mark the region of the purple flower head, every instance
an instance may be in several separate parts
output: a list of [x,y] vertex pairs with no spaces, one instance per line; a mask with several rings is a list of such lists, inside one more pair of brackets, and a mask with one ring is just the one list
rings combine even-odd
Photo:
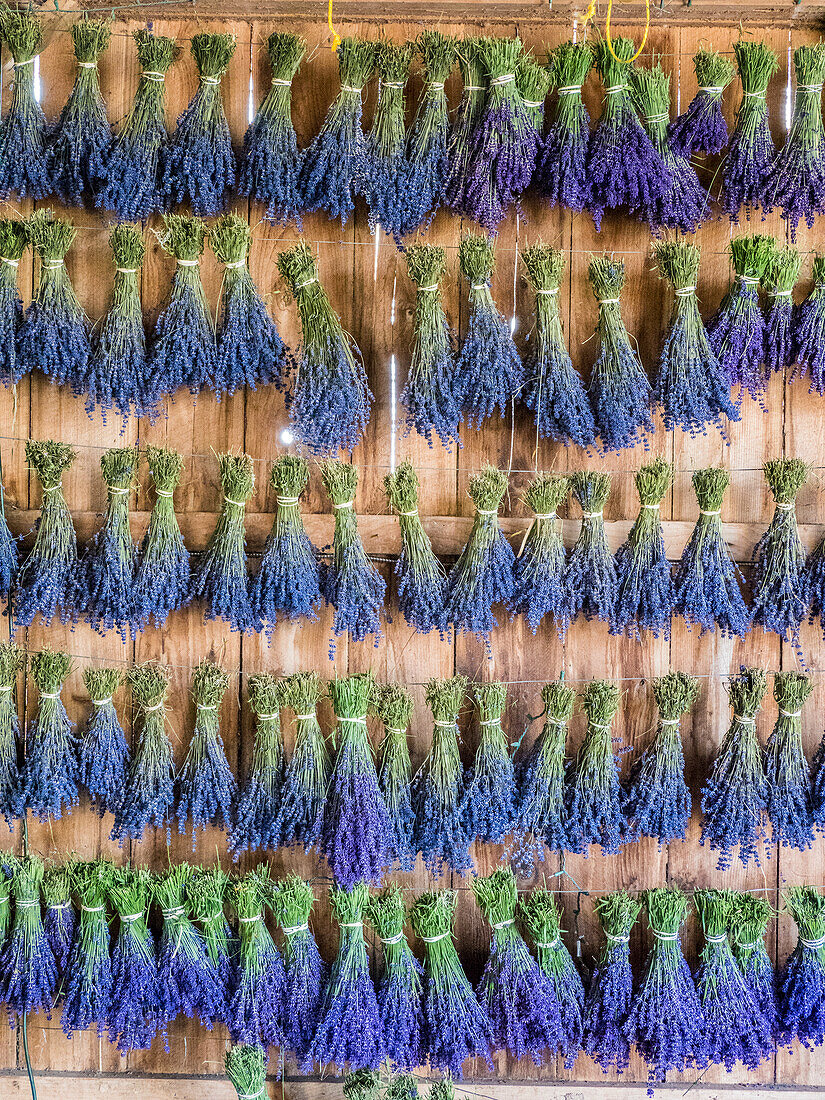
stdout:
[[284,975],[281,1002],[281,1015],[284,1045],[291,1050],[300,1065],[306,1061],[319,1021],[323,996],[328,974],[309,924],[314,899],[311,886],[295,874],[290,874],[270,891],[269,902],[276,920],[282,927],[284,935],[283,953]]
[[10,856],[8,861],[12,870],[11,891],[15,903],[12,929],[0,953],[0,999],[7,1007],[11,1018],[42,1010],[50,1019],[58,980],[58,965],[43,926],[41,915],[40,894],[44,871],[43,861],[33,855],[20,858]]
[[78,739],[60,696],[65,681],[72,669],[72,659],[68,654],[45,649],[32,656],[31,673],[40,695],[38,709],[27,730],[25,776],[22,804],[42,822],[70,813],[72,806],[78,805]]
[[282,1038],[281,1006],[285,983],[284,965],[266,925],[264,917],[264,900],[271,886],[266,865],[246,874],[232,885],[231,898],[233,907],[238,915],[240,941],[237,950],[227,1018],[232,1041],[267,1046],[280,1045]]
[[606,622],[612,621],[616,600],[617,580],[615,559],[608,545],[604,522],[604,509],[610,492],[611,474],[599,471],[581,471],[573,474],[570,480],[572,493],[582,509],[582,526],[576,542],[569,556],[565,576],[565,619],[569,624],[581,613],[589,621],[594,617]]
[[108,1026],[110,1039],[124,1055],[133,1050],[149,1050],[158,1028],[159,996],[156,948],[147,921],[147,914],[151,884],[151,873],[144,867],[123,867],[115,870],[108,897],[119,918],[119,930],[112,953],[112,1002]]
[[420,633],[426,634],[440,627],[445,595],[446,574],[443,566],[435,556],[429,537],[423,527],[418,511],[419,482],[414,467],[405,460],[383,479],[389,505],[398,517],[401,536],[401,550],[395,568],[398,605],[408,624]]
[[295,673],[284,681],[281,705],[292,709],[295,715],[296,727],[293,754],[285,768],[277,820],[273,825],[271,846],[301,846],[306,850],[320,845],[325,803],[330,776],[330,761],[328,749],[317,720],[316,709],[319,700],[325,693],[325,687],[316,673]]
[[774,498],[775,508],[771,523],[753,550],[753,622],[789,641],[798,649],[800,624],[806,613],[804,586],[806,554],[799,534],[795,510],[795,498],[808,478],[809,468],[801,459],[780,458],[766,461],[764,465],[765,478]]
[[513,614],[524,614],[534,635],[545,616],[552,620],[560,637],[564,637],[567,627],[564,577],[566,564],[564,546],[557,522],[557,510],[565,501],[569,493],[569,479],[562,475],[540,474],[528,487],[523,497],[524,504],[533,510],[534,516],[515,561],[515,588],[508,605]]
[[[73,886],[70,873],[70,864],[59,865],[48,863],[45,868],[42,884],[42,896],[45,907],[43,926],[46,937],[54,955],[59,973],[65,978],[68,972],[68,966],[78,927],[78,916],[71,898]],[[7,889],[8,885],[4,877],[1,884]],[[5,942],[7,928],[0,942]]]
[[378,755],[378,784],[387,810],[389,822],[389,855],[400,870],[411,871],[415,865],[416,851],[414,840],[415,816],[412,803],[412,771],[407,736],[414,702],[409,691],[400,684],[389,683],[380,687],[374,685],[372,706],[383,724],[384,732]]
[[[225,916],[224,907],[229,890],[230,878],[218,865],[210,868],[196,867],[186,887],[186,897],[190,919],[199,924],[203,935],[208,960],[218,975],[219,993],[215,1003],[215,1016],[231,1028],[233,1024],[233,1016],[230,1005],[236,976],[236,967],[240,949],[239,938],[232,930]],[[243,923],[239,921],[239,928],[243,930]]]
[[183,466],[183,457],[175,450],[148,445],[146,449],[147,463],[155,491],[155,501],[150,516],[148,528],[140,546],[133,588],[133,610],[138,629],[142,629],[150,622],[159,628],[164,625],[170,613],[182,607],[188,601],[191,587],[190,559],[181,534],[174,507],[174,491],[178,486]]
[[798,928],[799,940],[793,952],[786,962],[778,981],[779,997],[779,1028],[778,1041],[789,1046],[796,1039],[810,1050],[820,1046],[825,1039],[825,897],[813,886],[795,886],[788,889],[783,896]]
[[131,758],[131,753],[112,698],[123,683],[124,675],[121,669],[88,667],[83,669],[83,681],[91,702],[92,709],[87,720],[80,744],[78,779],[89,795],[93,807],[102,818],[107,813],[116,813],[122,799]]
[[627,1023],[633,995],[633,982],[629,954],[630,933],[641,909],[641,902],[621,890],[598,898],[594,906],[605,936],[605,943],[597,960],[584,1002],[582,1050],[597,1061],[605,1073],[610,1069],[621,1071],[629,1066],[630,1044],[627,1034]]
[[743,206],[748,214],[753,208],[761,206],[765,212],[770,210],[773,200],[770,170],[776,152],[769,128],[766,92],[771,79],[778,69],[778,58],[765,42],[740,39],[733,46],[742,90],[742,98],[737,111],[734,130],[722,169],[722,208],[732,221],[737,222]]
[[401,246],[403,207],[398,201],[398,180],[404,176],[406,144],[405,115],[405,89],[415,49],[413,41],[397,45],[382,39],[376,46],[376,67],[379,79],[378,98],[370,131],[366,139],[366,161],[364,191],[369,213],[369,223],[373,232],[379,227],[395,237],[397,244]]
[[546,135],[538,150],[537,179],[540,192],[551,206],[560,206],[580,214],[588,205],[589,187],[587,172],[587,157],[590,134],[590,119],[581,97],[581,90],[594,63],[593,51],[586,41],[561,43],[548,53],[547,60],[551,78],[551,87],[555,88],[557,99],[551,111]]
[[484,106],[485,91],[484,80],[484,64],[482,58],[482,39],[478,37],[465,37],[455,43],[455,55],[458,61],[462,82],[462,95],[449,133],[447,174],[444,198],[445,205],[456,214],[467,214],[465,196],[474,148],[473,141],[477,124]]
[[22,219],[1,219],[0,224],[0,383],[6,386],[14,385],[21,380],[26,369],[18,354],[19,333],[23,318],[23,307],[17,279],[19,263],[28,244],[27,225]]
[[625,824],[622,810],[617,758],[614,754],[610,727],[618,709],[620,694],[618,686],[607,681],[593,681],[588,684],[583,697],[583,706],[588,718],[587,731],[571,770],[566,796],[568,850],[587,856],[591,844],[599,843],[604,854],[616,854],[625,838]]
[[256,719],[256,726],[251,768],[236,803],[229,838],[229,847],[235,859],[246,850],[277,848],[280,841],[277,825],[284,777],[284,750],[281,730],[280,709],[284,701],[284,684],[278,677],[268,673],[261,673],[250,677],[248,681],[249,706]]
[[0,194],[5,202],[13,192],[20,199],[42,200],[52,193],[53,185],[48,164],[48,123],[35,94],[34,70],[36,61],[43,47],[43,25],[37,13],[23,8],[7,7],[0,18],[0,32],[15,62],[11,102],[0,129]]
[[808,295],[795,310],[794,323],[794,356],[797,364],[792,379],[810,377],[809,392],[822,395],[825,391],[825,256],[814,256],[812,268],[813,287]]
[[768,307],[765,318],[765,337],[764,364],[767,375],[793,366],[798,355],[795,344],[796,310],[793,299],[793,290],[799,275],[801,264],[801,256],[795,248],[776,249],[768,261],[762,281],[768,296]]
[[778,1022],[777,991],[774,967],[765,945],[765,936],[768,925],[774,916],[774,910],[767,900],[752,893],[736,894],[730,921],[731,938],[734,956],[753,1000],[769,1025],[771,1035],[776,1039]]
[[115,875],[115,866],[104,859],[86,862],[74,862],[69,865],[69,875],[80,902],[80,920],[64,976],[65,990],[61,1014],[61,1026],[68,1039],[77,1031],[88,1031],[94,1026],[100,1038],[109,1025],[112,1008],[113,978],[109,931],[106,909],[106,900]]
[[382,945],[383,967],[377,988],[377,996],[381,1022],[382,1042],[386,1055],[395,1070],[412,1070],[426,1061],[427,1053],[422,1044],[423,1015],[422,1010],[422,982],[423,968],[414,955],[404,934],[406,912],[401,887],[395,884],[387,887],[379,895],[369,898],[365,908],[365,913]]
[[802,744],[801,710],[814,688],[807,674],[790,671],[774,674],[774,697],[778,705],[778,715],[765,749],[767,785],[767,815],[772,827],[774,843],[804,851],[811,848],[814,840],[811,775]]
[[480,737],[473,764],[467,775],[462,802],[462,809],[466,834],[469,839],[489,843],[502,843],[513,828],[515,813],[516,786],[510,745],[501,724],[502,716],[506,707],[507,685],[499,682],[473,684],[473,691],[480,730]]
[[[19,672],[24,668],[25,653],[11,641],[2,641],[0,645],[0,812],[11,832],[23,811],[24,774],[19,764],[20,720],[18,716],[16,690]],[[0,937],[0,948],[3,941]]]
[[699,87],[696,94],[686,110],[668,125],[668,139],[673,152],[678,156],[689,158],[698,153],[708,156],[720,153],[727,144],[729,136],[727,124],[723,112],[723,94],[733,78],[734,67],[728,58],[712,49],[700,48],[694,56],[693,63]]

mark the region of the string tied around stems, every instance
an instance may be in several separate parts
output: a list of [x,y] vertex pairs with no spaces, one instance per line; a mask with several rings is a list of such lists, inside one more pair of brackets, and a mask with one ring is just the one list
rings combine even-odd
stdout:
[[676,288],[674,292],[676,297],[686,297],[690,296],[696,292],[697,286],[694,284],[686,287]]
[[825,945],[825,934],[817,939],[813,940],[807,940],[803,937],[800,937],[800,941],[806,948],[813,949],[817,949]]
[[616,943],[629,943],[630,938],[628,935],[620,936],[615,935],[605,931],[605,937],[610,941]]
[[708,944],[712,944],[723,943],[728,939],[726,932],[718,935],[706,935],[705,939]]
[[380,942],[385,945],[393,945],[399,943],[404,937],[403,931],[391,937],[387,938],[381,938]]
[[96,906],[87,906],[82,903],[80,907],[83,912],[92,913],[97,912],[101,912],[105,911],[105,905],[101,904]]
[[678,932],[666,932],[651,926],[651,932],[655,938],[663,942],[675,942],[679,937]]
[[91,701],[93,706],[97,707],[101,707],[111,702],[113,697],[111,695],[101,699],[92,699]]
[[12,259],[4,257],[0,257],[0,261],[15,269],[19,268],[19,260]]
[[173,920],[179,918],[185,914],[185,908],[182,906],[177,906],[169,909],[162,909],[162,915],[165,920]]
[[429,937],[422,936],[421,938],[423,943],[434,943],[446,938],[451,935],[450,931],[445,931],[435,936]]
[[308,931],[309,927],[308,923],[294,926],[285,926],[282,930],[285,935],[290,936],[299,932]]
[[504,928],[512,926],[515,922],[515,918],[509,918],[501,922],[491,923],[492,930],[500,930]]
[[137,920],[141,919],[145,915],[141,912],[136,913],[128,914],[121,914],[120,919],[121,923],[132,923]]
[[548,942],[544,941],[535,941],[535,946],[540,949],[545,949],[549,950],[554,949],[560,945],[561,941],[559,937],[557,937],[552,941]]
[[278,496],[275,501],[279,507],[288,507],[297,506],[300,498],[296,497]]
[[801,717],[802,711],[789,712],[779,707],[779,713],[782,717],[791,718],[797,718]]

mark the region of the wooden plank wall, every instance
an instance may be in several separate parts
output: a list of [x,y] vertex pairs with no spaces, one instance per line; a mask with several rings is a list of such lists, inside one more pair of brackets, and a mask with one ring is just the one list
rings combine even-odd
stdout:
[[[563,645],[548,626],[534,639],[523,623],[503,624],[493,636],[491,660],[476,640],[419,638],[395,616],[380,645],[338,643],[334,663],[328,659],[330,615],[306,626],[281,625],[270,648],[262,638],[240,638],[191,609],[124,645],[116,635],[101,639],[86,628],[32,627],[23,640],[31,651],[50,643],[78,655],[64,695],[73,720],[84,721],[88,709],[80,674],[87,661],[124,663],[156,657],[173,667],[170,719],[177,760],[183,757],[192,721],[187,679],[192,665],[207,655],[222,662],[234,676],[221,716],[230,762],[242,774],[250,758],[252,730],[245,704],[244,677],[258,670],[317,669],[323,676],[365,670],[417,686],[411,750],[417,767],[430,742],[422,686],[431,677],[456,673],[511,681],[507,721],[512,738],[536,736],[540,684],[563,671],[573,683],[601,676],[621,679],[625,695],[616,734],[629,749],[648,743],[654,720],[649,678],[675,667],[702,676],[702,696],[683,732],[694,795],[729,718],[724,678],[745,662],[775,669],[797,665],[794,651],[757,632],[743,642],[697,637],[676,623],[671,641],[636,642],[609,637],[601,624],[576,624]],[[603,459],[536,440],[529,419],[520,412],[465,437],[464,449],[451,455],[398,431],[390,393],[400,391],[409,354],[413,300],[403,261],[389,239],[372,238],[362,207],[344,230],[319,215],[305,218],[303,232],[318,254],[321,278],[348,329],[363,349],[376,402],[367,437],[353,457],[361,472],[357,501],[368,550],[389,554],[397,545],[394,520],[388,517],[381,484],[392,458],[410,457],[420,471],[423,514],[447,518],[430,524],[439,551],[456,553],[472,515],[466,480],[485,460],[512,468],[511,491],[504,503],[508,531],[525,528],[517,492],[535,468],[563,470],[599,465],[615,473],[608,518],[613,543],[618,544],[637,508],[631,474],[648,455],[642,449]],[[97,466],[102,450],[114,444],[167,442],[187,453],[187,467],[175,502],[191,546],[204,545],[219,506],[217,467],[210,450],[247,449],[256,459],[257,492],[249,508],[250,551],[260,551],[274,503],[267,492],[269,462],[283,449],[284,408],[274,389],[225,399],[179,397],[156,426],[88,418],[80,402],[35,376],[0,396],[0,447],[11,526],[28,532],[41,500],[24,463],[24,438],[56,437],[77,445],[80,458],[63,483],[82,538],[93,528],[106,498]],[[546,211],[529,198],[523,219],[506,224],[500,235],[494,293],[504,313],[515,312],[520,335],[529,328],[529,305],[515,250],[540,238],[565,248],[569,261],[561,300],[571,353],[586,375],[593,360],[595,311],[585,272],[590,252],[606,248],[627,261],[628,274],[623,313],[647,364],[652,367],[669,311],[669,297],[652,269],[649,232],[625,219],[607,217],[599,234],[588,217]],[[795,454],[819,466],[822,402],[776,377],[768,394],[769,415],[748,401],[728,447],[713,434],[694,440],[657,430],[650,451],[672,459],[678,472],[663,511],[669,546],[676,557],[695,518],[690,470],[720,461],[734,471],[724,513],[738,558],[744,559],[772,512],[759,467],[766,457]],[[599,938],[587,892],[673,883],[761,888],[776,905],[783,884],[821,880],[821,843],[806,857],[773,851],[762,869],[717,871],[693,824],[688,842],[659,850],[652,841],[630,847],[617,856],[549,862],[544,872],[563,893],[568,933],[581,935],[586,965]],[[170,1055],[161,1046],[121,1059],[109,1043],[87,1034],[66,1040],[56,1019],[36,1018],[28,1029],[34,1068],[46,1072],[220,1075],[226,1034],[178,1024],[170,1031]],[[201,23],[193,20],[154,22],[157,32],[176,35],[185,52],[167,80],[170,119],[183,109],[197,83],[187,43],[199,28],[233,30],[239,43],[222,87],[229,121],[238,145],[247,126],[251,79],[254,104],[269,85],[264,42],[275,25],[263,22]],[[43,854],[128,858],[157,867],[194,856],[188,837],[151,836],[120,851],[108,839],[109,826],[82,806],[70,817],[46,826],[29,822],[29,842]],[[302,143],[316,131],[338,83],[324,24],[289,25],[307,36],[311,50],[294,86],[294,117]],[[94,320],[104,312],[111,284],[106,225],[94,213],[74,212],[80,232],[67,264],[80,298]],[[288,343],[297,344],[296,314],[276,276],[275,255],[296,233],[262,224],[260,208],[239,206],[255,230],[251,266]],[[672,75],[674,101],[685,105],[696,90],[691,58],[704,34],[699,30],[655,22],[645,54],[659,57]],[[139,74],[130,33],[140,23],[118,22],[99,69],[113,122],[124,116]],[[489,937],[465,881],[448,876],[434,884],[420,867],[406,879],[413,889],[452,884],[460,891],[457,944],[472,980],[480,974]],[[51,16],[52,33],[40,65],[44,109],[54,117],[68,95],[74,74],[67,18]],[[703,226],[700,295],[706,313],[713,311],[728,285],[728,223]],[[782,141],[787,125],[789,51],[814,33],[750,25],[746,30],[770,41],[781,61],[769,95],[775,138]],[[460,334],[466,322],[466,291],[457,271],[458,220],[440,213],[426,237],[447,247],[446,307]],[[819,1085],[825,1055],[794,1051],[746,1076],[749,1083]],[[173,267],[149,228],[142,291],[147,322],[151,325],[169,287]],[[499,1056],[495,1076],[509,1079],[604,1080],[598,1067],[582,1057],[570,1072],[559,1062],[542,1070]],[[569,21],[550,17],[521,28],[526,41],[539,52],[571,36]],[[800,496],[799,511],[809,543],[820,537],[823,514],[817,473]],[[306,506],[308,530],[318,542],[329,542],[328,507],[315,472]],[[416,23],[342,24],[339,32],[402,39],[417,34]],[[811,754],[819,740],[825,685],[817,673],[815,694],[805,712],[805,744]],[[196,842],[194,858],[228,864],[223,835],[210,832]],[[291,867],[323,879],[325,871],[315,860],[277,854],[271,859],[275,875]],[[18,1035],[2,1029],[0,1066],[23,1068]],[[316,909],[316,933],[328,956],[336,940],[323,898]],[[786,917],[771,932],[771,951],[782,958],[792,946],[792,922]],[[207,295],[214,306],[221,278],[208,250],[202,266]],[[822,666],[823,645],[817,628],[803,637],[811,669]],[[516,33],[517,25],[445,25],[452,33]],[[729,51],[739,28],[725,25],[713,29],[713,46]],[[461,721],[468,762],[478,737],[469,707]],[[28,299],[35,276],[28,254],[19,272]],[[594,77],[585,90],[592,114],[599,110],[600,88]],[[143,489],[135,500],[137,536],[149,505]],[[479,868],[496,866],[500,850],[476,851]],[[646,1067],[634,1059],[624,1082],[646,1081]],[[692,923],[685,934],[688,958],[695,958],[698,940]],[[759,725],[764,739],[776,709],[769,701]],[[713,1069],[703,1076],[703,1085],[735,1080]],[[813,249],[818,228],[800,233],[800,248]],[[634,962],[640,965],[644,947],[638,928],[633,937]],[[572,749],[584,733],[580,714],[572,722]],[[782,235],[780,220],[771,217],[758,227]],[[460,87],[454,74],[447,89],[454,104]],[[368,123],[376,94],[371,87],[364,112]],[[410,83],[412,104],[421,86],[418,74]],[[725,99],[728,112],[738,96],[735,86]],[[391,590],[392,564],[380,564]],[[128,698],[118,700],[128,722]],[[472,1075],[490,1077],[482,1065]]]

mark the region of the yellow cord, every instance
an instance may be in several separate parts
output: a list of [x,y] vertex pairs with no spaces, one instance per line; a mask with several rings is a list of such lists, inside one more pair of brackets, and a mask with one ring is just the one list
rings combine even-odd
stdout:
[[[613,0],[608,0],[608,6],[605,29],[605,37],[607,46],[610,53],[616,62],[627,64],[631,64],[640,56],[644,49],[647,41],[650,27],[650,0],[645,0],[646,14],[646,23],[642,41],[638,49],[631,58],[626,61],[615,54],[612,44],[610,30],[611,17],[613,4]],[[591,2],[591,8],[594,6]]]
[[586,35],[587,24],[595,20],[596,10],[596,0],[590,0],[589,6],[583,15],[581,21],[581,25],[584,32]]
[[334,52],[340,45],[342,40],[334,28],[332,16],[333,14],[333,0],[328,0],[328,25],[332,38],[331,48]]

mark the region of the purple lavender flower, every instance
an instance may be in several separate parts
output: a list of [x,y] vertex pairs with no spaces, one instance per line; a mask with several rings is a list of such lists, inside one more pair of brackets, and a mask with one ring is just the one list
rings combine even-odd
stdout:
[[65,991],[61,1014],[61,1026],[67,1037],[71,1038],[75,1032],[89,1030],[94,1026],[100,1038],[109,1024],[112,1007],[113,978],[109,931],[106,912],[106,898],[114,879],[115,866],[104,859],[85,862],[74,862],[69,865],[69,875],[80,902],[80,921],[65,973]]
[[795,499],[808,477],[809,468],[802,460],[782,458],[766,461],[763,465],[765,478],[774,499],[775,509],[770,525],[753,550],[753,622],[789,641],[798,648],[800,624],[807,610],[804,595],[804,582],[806,554],[799,535],[795,510]]
[[568,558],[565,580],[565,620],[572,623],[580,613],[589,621],[594,617],[606,622],[612,621],[616,599],[617,581],[615,559],[608,546],[604,523],[604,509],[610,492],[611,474],[599,471],[578,471],[570,479],[572,493],[582,509],[582,526],[576,542]]
[[473,689],[480,730],[480,737],[473,764],[467,774],[462,801],[462,811],[467,839],[490,843],[501,843],[514,827],[516,788],[513,762],[507,737],[502,728],[501,721],[506,705],[507,685],[499,682],[473,684]]
[[2,485],[0,485],[0,597],[10,603],[19,570],[18,542],[9,529],[5,513]]
[[425,1062],[427,1055],[422,1043],[423,1014],[422,1009],[422,981],[423,969],[411,950],[404,933],[406,915],[402,889],[396,884],[388,885],[379,895],[368,898],[364,911],[382,945],[383,967],[376,990],[380,1015],[382,1042],[385,1055],[395,1070],[412,1070]]
[[620,693],[617,685],[606,681],[594,680],[587,685],[582,699],[588,722],[585,738],[573,764],[566,793],[566,813],[568,850],[587,856],[591,844],[599,843],[604,854],[616,854],[625,838],[625,824],[622,812],[617,760],[612,748],[611,725],[619,706]]
[[291,708],[295,714],[296,728],[293,753],[285,769],[277,821],[273,827],[271,846],[300,846],[307,850],[320,845],[326,796],[330,778],[330,762],[329,753],[316,716],[317,704],[326,691],[317,673],[296,673],[286,679],[283,686],[282,706]]
[[687,158],[699,153],[709,156],[720,153],[727,144],[729,136],[727,124],[723,112],[722,96],[733,78],[734,67],[727,57],[711,49],[700,48],[694,56],[693,62],[698,84],[697,92],[686,110],[668,125],[668,140],[675,154]]
[[44,113],[35,95],[34,78],[35,63],[43,47],[43,23],[36,12],[9,6],[4,9],[0,18],[0,32],[12,55],[14,68],[11,103],[0,128],[0,194],[5,202],[13,192],[20,199],[40,200],[52,193],[53,187],[47,160],[47,135],[48,127]]
[[159,998],[156,946],[146,921],[151,883],[151,873],[143,867],[122,867],[115,870],[108,897],[119,918],[119,930],[112,952],[112,1000],[108,1024],[110,1041],[116,1044],[122,1056],[134,1050],[150,1049],[158,1028]]
[[6,386],[14,385],[22,379],[25,368],[18,357],[18,345],[19,333],[23,318],[23,306],[17,280],[19,262],[28,244],[27,223],[21,219],[1,219],[0,224],[0,383]]
[[767,375],[793,366],[797,357],[797,350],[795,346],[796,310],[793,299],[793,290],[799,275],[801,264],[801,256],[795,248],[776,249],[768,261],[762,282],[768,296],[768,306],[765,318],[765,337],[764,364]]
[[814,836],[811,775],[802,744],[801,710],[814,688],[810,678],[804,673],[785,671],[774,674],[774,697],[778,705],[778,717],[765,748],[767,787],[767,816],[771,823],[774,843],[804,851],[812,847]]
[[251,768],[235,806],[228,844],[235,860],[246,850],[276,848],[280,840],[277,827],[284,773],[284,752],[281,729],[280,708],[283,701],[283,682],[272,674],[262,673],[250,677],[248,683],[249,706],[256,718],[256,727]]
[[281,1044],[282,1036],[280,1010],[285,981],[284,966],[264,921],[263,903],[266,890],[269,886],[268,869],[264,866],[246,874],[232,885],[232,905],[238,915],[240,936],[231,998],[228,1005],[228,1026],[233,1041],[268,1046]]
[[131,756],[130,749],[113,703],[113,696],[122,684],[124,676],[120,669],[86,667],[83,671],[83,681],[90,698],[92,708],[80,742],[78,779],[89,795],[93,807],[101,818],[107,813],[115,813],[122,800]]
[[794,356],[797,366],[791,379],[810,377],[809,393],[825,394],[825,256],[814,256],[812,268],[813,287],[808,296],[796,308],[794,322]]
[[27,732],[26,745],[25,779],[21,804],[42,822],[60,818],[78,803],[78,739],[60,696],[65,681],[72,669],[72,658],[67,654],[46,649],[32,655],[31,672],[40,695],[39,706]]
[[779,1043],[789,1046],[795,1039],[811,1050],[821,1045],[825,1039],[825,897],[813,886],[789,887],[783,896],[798,928],[799,939],[779,978]]
[[376,67],[379,77],[377,102],[370,131],[366,140],[366,161],[364,191],[368,208],[370,228],[374,233],[377,227],[394,236],[400,248],[403,207],[398,201],[397,181],[403,176],[406,144],[405,115],[405,89],[415,48],[413,41],[397,45],[384,40],[376,44]]
[[24,652],[11,641],[2,641],[0,645],[0,812],[11,832],[17,820],[22,815],[23,775],[18,762],[20,738],[20,720],[18,716],[16,691],[18,674],[24,666],[25,659]]
[[569,494],[569,479],[563,475],[540,474],[528,487],[523,496],[523,501],[534,513],[534,517],[525,535],[515,561],[515,588],[509,603],[512,614],[524,614],[534,635],[545,616],[551,618],[560,637],[564,637],[568,624],[566,616],[566,592],[564,582],[566,564],[564,546],[558,526],[556,513]]
[[581,98],[581,91],[594,62],[593,51],[586,41],[561,43],[546,54],[552,87],[556,89],[557,100],[551,112],[546,135],[538,151],[537,178],[540,192],[550,205],[563,207],[580,214],[588,205],[589,189],[586,164],[590,133],[590,118]]
[[605,1073],[610,1069],[621,1071],[629,1066],[630,1044],[627,1034],[627,1024],[633,996],[633,983],[629,954],[630,933],[641,909],[641,902],[621,890],[595,899],[594,907],[605,937],[605,943],[596,962],[583,1007],[583,1021],[582,1050],[597,1061]]
[[300,1065],[306,1061],[319,1022],[322,1000],[328,976],[326,965],[322,959],[309,924],[314,898],[311,886],[294,873],[282,880],[271,890],[268,900],[276,920],[281,925],[284,935],[283,955],[284,967],[281,1013],[284,1045],[292,1051]]
[[447,173],[444,196],[445,205],[456,214],[467,214],[465,198],[469,170],[473,152],[473,137],[484,103],[484,66],[481,54],[481,37],[466,37],[456,41],[454,47],[462,78],[462,95],[449,133]]
[[530,182],[534,183],[537,178],[539,160],[543,151],[543,133],[545,117],[545,104],[552,82],[552,76],[549,69],[535,60],[533,56],[525,53],[519,60],[516,69],[516,87],[522,99],[524,108],[531,128],[531,133],[525,143],[532,157],[531,176]]
[[727,155],[722,167],[722,208],[732,221],[738,222],[740,209],[744,207],[748,213],[758,205],[769,211],[772,201],[770,170],[776,153],[769,127],[766,93],[771,79],[778,69],[778,58],[765,42],[740,39],[733,47],[742,90],[742,97],[736,116],[734,131],[731,137]]
[[378,784],[387,810],[389,821],[388,845],[391,858],[400,870],[411,871],[415,865],[416,849],[414,842],[415,815],[412,803],[412,783],[410,755],[407,740],[407,734],[414,702],[409,691],[399,684],[388,683],[380,687],[374,686],[372,705],[385,729],[378,756]]
[[[219,991],[215,1006],[215,1018],[231,1029],[234,1021],[231,1004],[240,952],[240,940],[243,934],[243,923],[239,922],[240,938],[231,928],[224,912],[230,881],[229,875],[217,865],[210,868],[196,867],[192,876],[187,883],[185,892],[190,920],[200,925],[209,962],[218,976]],[[259,869],[262,888],[268,884],[267,871]],[[278,976],[273,973],[272,980]]]
[[[59,973],[65,978],[78,926],[78,916],[71,898],[72,884],[69,864],[61,866],[49,863],[45,868],[42,884],[42,896],[46,911],[43,920],[43,927],[46,937],[54,955]],[[1,884],[7,888],[7,883],[4,876]],[[0,943],[6,941],[5,932]]]
[[446,574],[443,566],[435,556],[430,540],[422,525],[418,510],[419,483],[414,468],[407,461],[399,463],[395,470],[385,476],[384,485],[389,505],[398,517],[401,534],[401,549],[395,568],[397,579],[397,600],[399,608],[408,624],[420,633],[425,634],[440,627],[445,596]]
[[43,927],[40,904],[40,892],[45,866],[40,858],[31,855],[20,858],[10,856],[9,861],[12,871],[11,890],[15,903],[13,924],[9,936],[0,952],[0,999],[7,1007],[11,1018],[23,1016],[30,1012],[43,1011],[50,1019],[58,978],[58,966]]
[[768,1023],[771,1035],[776,1038],[778,1023],[778,1015],[776,977],[773,964],[765,946],[765,935],[768,925],[774,916],[774,909],[767,900],[750,893],[736,894],[730,925],[733,953],[754,1001]]
[[175,450],[150,445],[146,449],[146,458],[155,491],[155,501],[150,515],[148,528],[140,547],[133,588],[134,614],[138,629],[142,629],[150,622],[159,627],[164,626],[170,613],[179,609],[188,601],[191,588],[190,563],[189,553],[184,544],[174,509],[174,491],[178,486],[183,466],[183,457]]

